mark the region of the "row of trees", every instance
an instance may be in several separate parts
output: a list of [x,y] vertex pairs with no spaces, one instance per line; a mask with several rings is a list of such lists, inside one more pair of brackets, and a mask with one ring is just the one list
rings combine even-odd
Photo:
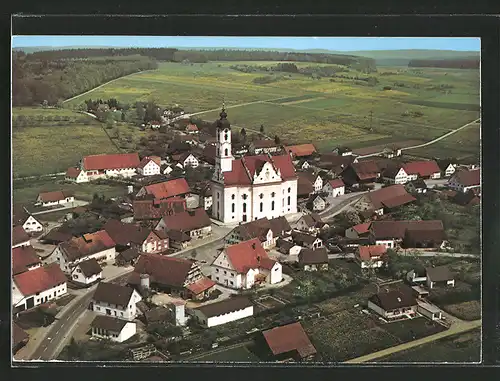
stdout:
[[453,59],[431,60],[412,60],[408,63],[408,67],[427,67],[446,68],[469,69],[479,69],[480,62],[479,58],[471,58],[467,59]]

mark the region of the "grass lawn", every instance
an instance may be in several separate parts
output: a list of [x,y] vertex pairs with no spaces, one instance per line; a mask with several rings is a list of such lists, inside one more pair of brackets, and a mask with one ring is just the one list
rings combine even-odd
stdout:
[[480,319],[481,317],[481,303],[477,300],[473,300],[473,301],[444,305],[441,308],[446,312],[462,320],[470,321]]
[[378,363],[385,362],[431,362],[435,363],[440,362],[479,362],[481,350],[481,329],[475,329],[475,330],[457,335],[448,337],[403,351],[373,361]]
[[65,172],[68,167],[76,165],[85,155],[104,153],[114,153],[118,152],[100,125],[71,125],[66,127],[58,126],[48,126],[28,127],[15,130],[13,134],[12,148],[13,152],[13,171],[14,177],[20,177],[51,173]]

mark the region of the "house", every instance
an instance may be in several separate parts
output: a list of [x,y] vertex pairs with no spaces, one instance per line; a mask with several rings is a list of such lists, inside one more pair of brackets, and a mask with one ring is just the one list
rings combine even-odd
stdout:
[[449,160],[438,160],[437,162],[441,170],[441,172],[442,176],[447,178],[453,175],[455,172],[457,168],[457,163]]
[[289,240],[278,238],[276,243],[277,251],[283,254],[293,256],[298,255],[299,253],[303,248]]
[[318,196],[312,196],[309,202],[308,201],[308,206],[310,206],[313,208],[309,208],[316,212],[317,211],[323,211],[326,207],[327,203],[326,202],[321,196],[317,195]]
[[212,303],[193,309],[192,312],[195,317],[201,325],[208,328],[224,324],[251,316],[253,316],[253,304],[247,297],[241,296],[234,296],[219,302]]
[[65,181],[80,183],[88,182],[89,180],[86,171],[83,170],[79,168],[73,167],[71,167],[67,169],[65,176]]
[[188,152],[185,152],[178,155],[174,155],[173,154],[172,159],[182,165],[182,168],[190,167],[192,168],[196,168],[200,165],[198,160],[192,153]]
[[170,230],[165,232],[169,240],[169,246],[174,249],[179,250],[180,250],[184,249],[188,247],[191,241],[191,239],[190,235],[189,235],[184,232],[182,232],[174,230]]
[[314,145],[310,143],[306,143],[308,144],[303,144],[288,146],[284,146],[285,151],[290,154],[292,160],[302,159],[306,158],[310,158],[316,153],[317,153],[316,149]]
[[305,248],[308,248],[314,250],[318,249],[323,247],[323,241],[319,238],[315,236],[304,233],[303,232],[293,231],[292,234],[292,238],[295,243]]
[[327,183],[323,186],[322,191],[327,193],[329,197],[336,197],[344,195],[345,191],[345,185],[342,179],[334,179],[326,182]]
[[332,152],[340,156],[349,156],[353,155],[353,150],[347,147],[338,147],[334,149],[333,148]]
[[161,230],[165,232],[172,230],[178,231],[186,234],[192,238],[202,238],[210,234],[211,234],[211,221],[206,211],[202,208],[195,208],[197,209],[188,210],[178,213],[163,216],[156,226],[154,230]]
[[437,179],[441,178],[441,170],[436,161],[433,160],[429,161],[419,161],[411,162],[404,164],[403,168],[408,176],[408,181],[415,180],[418,178],[427,179]]
[[118,254],[115,259],[115,264],[119,266],[125,266],[134,265],[138,259],[140,255],[139,249],[134,247],[126,250]]
[[418,194],[423,194],[427,193],[428,189],[427,185],[423,179],[419,178],[417,180],[411,181],[406,184],[406,189],[409,193]]
[[412,202],[416,200],[414,197],[407,192],[403,185],[397,184],[366,193],[354,204],[354,208],[358,211],[374,210],[375,214],[382,215],[384,214],[384,210],[389,210]]
[[268,357],[276,361],[283,362],[291,360],[298,361],[305,361],[313,359],[317,352],[315,348],[312,344],[303,328],[299,322],[297,322],[290,324],[281,326],[270,329],[263,332],[262,336],[268,350]]
[[161,126],[161,122],[159,121],[150,121],[149,124],[150,128],[153,129],[159,129]]
[[22,246],[12,249],[12,275],[16,275],[24,272],[33,270],[41,267],[42,263],[35,250],[32,246]]
[[280,217],[269,220],[264,218],[239,225],[235,228],[226,236],[225,241],[228,244],[235,244],[243,241],[247,241],[256,238],[258,238],[265,250],[266,249],[272,249],[276,244],[276,242],[279,237],[283,238],[289,235],[292,229],[285,217]]
[[136,334],[136,324],[137,323],[104,315],[97,315],[91,323],[90,325],[91,329],[91,336],[94,337],[108,340],[120,343],[127,340]]
[[425,229],[419,230],[418,226],[414,227],[411,229],[407,229],[404,237],[402,243],[402,247],[406,249],[412,248],[419,249],[430,249],[443,248],[443,245],[445,245],[445,232],[441,229],[431,230]]
[[479,189],[480,188],[475,188],[470,190],[469,189],[466,193],[460,192],[455,192],[454,196],[450,198],[452,202],[458,205],[464,206],[473,205],[479,205],[480,203],[480,198],[476,193]]
[[[416,240],[419,241],[426,240],[428,236],[433,247],[440,247],[444,236],[444,229],[442,221],[438,220],[428,220],[424,221],[418,220],[405,220],[401,221],[375,221],[371,222],[370,227],[369,239],[372,244],[385,246],[389,249],[394,249],[401,245],[406,237],[406,245]],[[411,234],[408,238],[407,232],[416,231],[415,238]],[[404,246],[408,248],[412,246]]]
[[140,162],[137,168],[137,173],[143,176],[149,176],[158,175],[160,174],[161,164],[161,158],[157,156],[145,156]]
[[305,171],[311,168],[311,164],[306,160],[300,160],[296,165],[296,167],[303,171]]
[[403,167],[398,166],[394,166],[386,169],[382,174],[382,179],[385,183],[394,184],[404,184],[408,182],[409,177]]
[[45,206],[64,205],[74,202],[74,198],[73,194],[67,191],[54,191],[52,192],[48,192],[40,193],[37,198],[35,205]]
[[26,233],[35,233],[43,231],[43,225],[32,215],[22,206],[16,204],[13,208],[12,222],[15,227],[17,225],[22,227]]
[[282,281],[282,269],[279,263],[269,258],[259,239],[255,238],[250,240],[233,245],[221,250],[211,265],[211,279],[224,286],[235,289],[249,289],[261,283],[275,284]]
[[367,184],[375,182],[381,175],[381,170],[377,164],[377,162],[373,160],[368,161],[363,161],[349,164],[341,174],[344,183],[349,186],[358,186],[363,184]]
[[29,246],[31,245],[29,236],[22,226],[14,226],[12,230],[12,249],[23,246]]
[[70,274],[72,281],[83,285],[88,286],[100,281],[102,278],[102,269],[100,265],[95,258],[94,258],[81,262],[79,262],[73,269]]
[[449,286],[454,287],[455,283],[454,276],[448,267],[449,266],[438,266],[426,268],[426,279],[427,287],[430,289],[441,286]]
[[365,238],[369,236],[369,234],[370,222],[366,223],[363,223],[353,226],[350,228],[346,229],[345,233],[345,237],[348,238],[352,239]]
[[116,251],[122,251],[130,247],[138,247],[142,248],[142,246],[150,234],[149,230],[131,223],[124,223],[118,220],[110,219],[104,224],[103,229],[111,238],[116,245]]
[[202,273],[198,264],[193,261],[185,259],[169,257],[157,254],[142,254],[136,264],[133,273],[129,276],[128,283],[135,286],[140,286],[153,289],[186,299],[202,300],[209,296],[211,292],[215,289],[215,282],[205,277]]
[[299,251],[298,258],[298,262],[300,267],[305,271],[309,271],[328,270],[328,254],[326,248],[315,249],[317,250],[307,249],[303,249]]
[[323,185],[324,184],[323,180],[319,174],[316,174],[310,171],[299,171],[301,172],[297,172],[298,178],[299,176],[299,181],[308,182],[312,185],[314,194],[322,191]]
[[332,175],[336,176],[341,174],[350,164],[358,162],[354,156],[350,155],[351,156],[345,156],[339,155],[332,153],[324,153],[326,154],[321,154],[319,160],[316,165],[320,168],[329,171]]
[[199,133],[199,129],[198,128],[195,124],[190,123],[186,126],[185,131],[186,133],[191,134],[197,134]]
[[17,312],[30,309],[39,305],[59,298],[63,296],[67,293],[67,279],[57,263],[51,263],[51,264],[18,274],[13,276],[12,291],[12,299],[14,310]]
[[91,306],[91,310],[99,314],[131,321],[135,319],[138,313],[136,303],[142,300],[141,295],[135,290],[133,288],[112,283],[100,282],[97,286],[96,290],[92,298]]
[[114,262],[116,253],[116,244],[106,231],[102,230],[94,233],[85,234],[81,237],[75,237],[68,241],[60,243],[54,250],[52,255],[55,257],[62,271],[67,274],[71,274],[73,267],[78,263],[89,259],[94,258],[99,262],[106,262],[110,263]]
[[81,162],[80,169],[87,172],[88,179],[91,180],[99,178],[120,176],[123,177],[131,177],[136,175],[136,170],[140,163],[139,157],[138,153],[125,153],[123,154],[106,154],[85,156]]
[[141,198],[139,197],[151,196],[157,200],[163,200],[168,199],[174,197],[183,197],[191,192],[188,184],[185,178],[178,178],[163,182],[149,185],[142,187],[137,194],[136,197]]
[[142,245],[142,252],[147,253],[160,253],[164,252],[169,249],[169,239],[165,232],[161,230],[152,230],[143,242]]
[[316,213],[304,214],[297,222],[296,225],[297,230],[313,233],[317,233],[322,230],[326,229],[330,226],[323,222],[319,214]]
[[394,320],[406,318],[411,318],[416,316],[417,306],[417,302],[410,287],[402,286],[396,290],[384,290],[370,297],[368,301],[368,308],[372,310],[387,320]]
[[441,320],[442,318],[442,311],[438,308],[437,307],[426,302],[422,300],[418,299],[417,302],[417,312],[431,320]]
[[200,190],[200,195],[199,193],[200,201],[200,206],[202,206],[205,210],[209,210],[212,206],[213,199],[212,196],[212,190],[209,183]]
[[309,198],[315,191],[313,183],[306,177],[304,176],[300,176],[299,174],[297,181],[297,198],[303,199],[305,198]]
[[420,284],[428,282],[427,281],[426,271],[425,268],[418,268],[416,269],[410,270],[406,275],[407,280],[410,284],[415,285]]
[[465,193],[470,190],[480,188],[480,169],[474,169],[472,170],[462,170],[458,171],[452,176],[448,182],[448,187],[459,192]]
[[23,347],[28,343],[29,339],[29,335],[21,328],[14,322],[12,322],[12,354],[14,355]]
[[359,246],[355,254],[355,259],[360,265],[361,269],[368,268],[380,268],[384,266],[385,262],[383,258],[386,253],[387,249],[384,245],[374,245],[372,246]]
[[133,204],[134,220],[138,221],[153,220],[159,220],[165,215],[174,213],[178,213],[187,210],[186,199],[182,197],[173,197],[162,200],[156,199],[133,200]]
[[253,155],[258,155],[274,153],[278,152],[281,148],[279,144],[276,144],[275,140],[268,139],[265,139],[261,140],[256,140],[250,143],[249,148],[249,152]]

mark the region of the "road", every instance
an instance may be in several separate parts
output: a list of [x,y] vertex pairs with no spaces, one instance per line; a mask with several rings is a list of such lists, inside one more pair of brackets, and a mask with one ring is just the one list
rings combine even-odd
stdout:
[[327,199],[331,203],[330,206],[323,211],[319,213],[320,217],[324,220],[328,219],[340,213],[346,208],[358,200],[363,194],[368,192],[357,192],[354,194],[347,194],[338,197]]
[[[421,144],[413,146],[401,148],[401,151],[424,147],[435,143],[450,136],[471,125],[475,123],[481,119],[477,119],[464,125],[441,136],[428,142]],[[358,156],[357,159],[375,156],[378,156],[384,153],[383,151],[375,153],[374,153],[367,155]]]
[[367,362],[399,352],[441,339],[442,338],[450,336],[469,331],[476,328],[481,327],[481,319],[468,322],[462,321],[452,325],[448,330],[416,340],[406,343],[405,343],[392,347],[347,361],[344,363],[350,363],[354,364]]

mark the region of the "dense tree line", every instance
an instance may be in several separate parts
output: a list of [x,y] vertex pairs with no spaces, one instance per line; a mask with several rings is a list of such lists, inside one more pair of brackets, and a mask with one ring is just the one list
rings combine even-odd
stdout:
[[477,58],[472,58],[468,59],[453,59],[445,60],[447,59],[439,60],[412,60],[408,63],[408,67],[426,67],[447,68],[470,69],[479,69],[480,60]]
[[35,60],[21,53],[13,55],[12,69],[13,75],[12,80],[13,106],[25,106],[37,104],[56,105],[60,101],[92,89],[110,80],[139,71],[157,68],[157,61],[146,57],[132,60],[70,60],[66,59],[50,60]]
[[103,57],[113,57],[138,55],[146,57],[151,57],[160,60],[170,61],[174,60],[174,55],[177,49],[171,48],[122,48],[118,49],[110,48],[99,48],[95,49],[68,49],[48,51],[40,51],[26,55],[29,60],[51,61],[65,59],[81,59]]

